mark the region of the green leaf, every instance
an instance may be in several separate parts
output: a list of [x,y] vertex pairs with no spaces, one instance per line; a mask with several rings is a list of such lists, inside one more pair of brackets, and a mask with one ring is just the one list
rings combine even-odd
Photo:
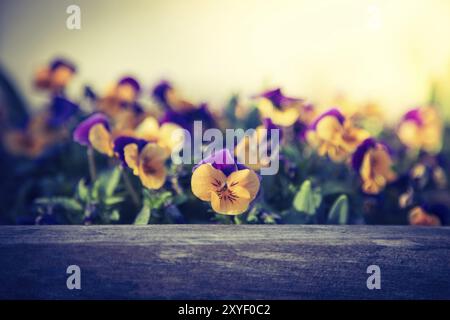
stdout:
[[112,206],[120,203],[124,201],[124,197],[118,196],[112,196],[108,198],[106,198],[103,200],[104,204],[108,206]]
[[83,210],[83,206],[76,200],[72,198],[66,197],[53,197],[49,198],[39,198],[34,201],[35,205],[51,206],[60,206],[67,210],[77,211],[81,211]]
[[104,192],[106,197],[109,197],[113,195],[119,184],[121,176],[121,172],[120,168],[117,166],[109,173],[108,178],[105,184],[105,187]]
[[77,195],[80,200],[84,202],[88,202],[89,198],[89,189],[86,184],[86,181],[83,179],[81,179],[78,184],[77,187]]
[[116,209],[117,210],[113,210],[110,216],[110,220],[114,222],[115,222],[119,221],[120,217],[120,214],[118,210]]
[[144,198],[146,203],[149,208],[157,210],[161,208],[164,204],[165,205],[169,204],[173,202],[173,194],[169,191],[158,191],[160,192],[153,191],[146,189],[144,189]]
[[151,209],[146,205],[144,205],[136,217],[134,223],[136,225],[146,225],[149,223],[151,215]]
[[322,198],[321,194],[319,189],[313,190],[311,182],[312,181],[306,180],[302,185],[297,193],[294,198],[293,205],[296,210],[310,215],[314,215],[317,209],[320,205]]
[[348,199],[346,195],[341,195],[335,202],[330,210],[328,217],[328,223],[331,224],[346,224],[348,220],[349,208]]

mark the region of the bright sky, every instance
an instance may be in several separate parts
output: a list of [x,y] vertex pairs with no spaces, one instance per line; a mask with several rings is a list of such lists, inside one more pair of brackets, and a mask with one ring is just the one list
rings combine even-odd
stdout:
[[[40,0],[8,0],[0,3],[0,63],[8,69],[31,102],[39,101],[30,84],[32,71],[55,55],[62,54],[74,60],[80,67],[78,82],[90,82],[101,90],[125,72],[135,74],[147,88],[163,77],[172,80],[191,99],[210,101],[214,107],[220,107],[233,91],[248,96],[269,86],[282,86],[288,94],[303,96],[325,107],[339,92],[356,101],[375,100],[383,105],[394,118],[409,107],[427,100],[431,80],[450,72],[450,1],[446,0],[259,0],[156,0],[148,1],[88,0],[66,1]],[[81,7],[82,30],[78,31],[66,30],[66,7],[74,2]]]

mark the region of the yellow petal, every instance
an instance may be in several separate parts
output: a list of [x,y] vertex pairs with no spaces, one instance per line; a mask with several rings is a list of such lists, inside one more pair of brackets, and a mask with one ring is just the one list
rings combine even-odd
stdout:
[[159,144],[164,147],[169,149],[170,152],[174,150],[178,150],[183,144],[185,140],[184,130],[179,126],[173,123],[164,123],[160,128],[158,145]]
[[386,149],[382,146],[378,146],[373,152],[372,156],[374,160],[373,165],[372,171],[373,170],[375,176],[381,176],[387,181],[385,182],[390,182],[394,180],[396,176],[392,169],[392,160]]
[[137,137],[150,141],[157,141],[159,136],[159,124],[157,120],[153,117],[146,117],[138,126],[135,130],[135,133]]
[[373,179],[372,178],[372,164],[371,151],[369,151],[365,154],[360,170],[360,174],[361,178],[365,181]]
[[134,101],[136,98],[136,91],[134,87],[132,85],[128,84],[121,84],[116,87],[115,96],[121,101],[130,103]]
[[191,180],[191,187],[193,194],[203,201],[211,201],[211,194],[218,190],[221,190],[225,185],[227,179],[223,172],[214,168],[209,164],[200,165],[193,173]]
[[335,117],[331,116],[327,116],[320,120],[316,127],[316,132],[318,137],[326,141],[333,142],[339,142],[343,134],[343,128],[340,122]]
[[181,112],[185,112],[194,110],[196,107],[195,105],[187,101],[180,98],[177,93],[175,89],[169,89],[166,93],[166,98],[168,102],[169,106],[170,105],[174,111]]
[[[245,166],[254,170],[259,170],[263,165],[260,158],[260,154],[266,154],[267,150],[262,150],[261,147],[262,144],[257,141],[258,137],[253,135],[251,136],[244,136],[239,142],[235,149],[235,155],[238,159],[240,163],[244,164]],[[256,146],[256,150],[252,150],[251,146],[254,147]],[[270,161],[264,165],[268,165]],[[265,148],[267,149],[267,144]]]
[[144,168],[141,164],[139,172],[139,177],[141,181],[142,184],[147,188],[156,190],[157,189],[161,188],[163,186],[166,179],[167,171],[166,173],[166,169],[164,166],[156,167],[152,168],[149,172],[149,168]]
[[257,107],[263,118],[271,118],[274,110],[275,108],[269,99],[263,98],[261,99],[260,99],[257,105]]
[[289,127],[293,125],[299,118],[300,114],[300,112],[296,107],[292,107],[284,110],[280,110],[274,109],[274,111],[272,115],[272,119],[273,123],[280,126]]
[[401,124],[398,130],[398,136],[401,142],[408,147],[417,149],[421,147],[420,139],[417,137],[420,137],[417,126],[414,122],[410,121],[405,121],[405,122]]
[[260,182],[258,176],[253,170],[245,169],[236,171],[229,175],[226,181],[229,189],[232,190],[237,187],[241,187],[245,189],[249,192],[250,196],[250,201],[254,199],[259,190],[260,186]]
[[219,195],[212,191],[211,196],[211,205],[214,211],[221,214],[231,215],[235,215],[240,214],[244,212],[248,209],[250,201],[248,198],[235,198],[231,199],[227,197],[219,197]]
[[132,169],[134,174],[138,176],[139,170],[139,156],[138,147],[136,144],[132,143],[133,144],[129,144],[124,147],[124,155],[126,164]]
[[109,132],[103,124],[100,123],[95,125],[90,129],[89,134],[89,140],[93,148],[99,152],[107,155],[111,157],[114,155],[113,147],[111,139],[111,136]]
[[164,184],[166,177],[166,170],[164,164],[167,158],[167,154],[164,149],[157,145],[153,143],[148,143],[141,151],[139,155],[139,176],[144,186],[151,189],[159,189]]

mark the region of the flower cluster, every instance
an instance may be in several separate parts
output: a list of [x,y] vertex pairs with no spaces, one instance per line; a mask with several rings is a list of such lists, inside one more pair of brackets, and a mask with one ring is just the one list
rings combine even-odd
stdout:
[[[16,186],[24,185],[29,176],[48,176],[47,185],[31,187],[37,195],[27,190],[17,192],[30,199],[39,223],[51,221],[59,223],[59,208],[63,207],[66,221],[77,223],[190,223],[203,222],[226,223],[394,223],[418,225],[444,225],[450,222],[450,193],[448,183],[450,151],[445,144],[449,131],[437,105],[420,107],[409,110],[393,127],[387,124],[381,106],[372,103],[350,104],[342,100],[336,106],[323,108],[304,98],[287,96],[278,88],[247,96],[248,100],[234,95],[224,107],[214,106],[186,99],[172,82],[164,80],[147,87],[130,75],[121,77],[100,94],[91,86],[84,87],[84,96],[74,99],[69,97],[66,90],[77,71],[74,64],[65,59],[56,59],[36,72],[35,87],[50,96],[43,112],[27,117],[17,127],[10,123],[2,133],[3,146],[14,168],[21,168],[19,164],[37,164],[34,169],[12,169],[12,174],[21,177]],[[212,147],[212,139],[205,141],[200,137],[200,159],[195,149],[197,134],[225,133],[229,129],[242,130],[245,134],[236,138],[231,147],[227,144]],[[276,174],[267,174],[265,170],[275,164]],[[202,132],[196,132],[195,121],[201,121]],[[76,195],[70,194],[76,184]]]

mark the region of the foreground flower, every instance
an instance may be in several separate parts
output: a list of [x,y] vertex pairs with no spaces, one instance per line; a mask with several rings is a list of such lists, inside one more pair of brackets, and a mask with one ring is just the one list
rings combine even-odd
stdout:
[[36,87],[40,89],[49,90],[55,93],[61,92],[65,88],[72,78],[76,71],[74,64],[67,60],[63,59],[56,59],[51,62],[49,66],[39,69],[36,74],[34,82]]
[[132,169],[134,174],[139,177],[142,183],[146,188],[153,189],[158,189],[162,187],[166,179],[167,174],[165,166],[165,162],[169,155],[163,148],[153,143],[147,143],[131,142],[133,143],[126,144],[123,149],[124,159],[128,167]]
[[309,129],[306,133],[306,138],[309,144],[313,146],[321,156],[329,156],[334,162],[341,162],[348,158],[350,154],[352,154],[360,143],[369,137],[369,133],[365,130],[354,127],[351,122],[344,117],[337,109],[332,109],[320,115],[310,126]]
[[[280,127],[275,125],[270,119],[264,119],[262,125],[258,126],[251,136],[244,136],[239,142],[235,149],[236,158],[247,167],[255,170],[259,170],[264,167],[269,167],[273,154],[277,150],[271,150],[272,144],[278,148],[281,139],[282,132]],[[278,130],[278,141],[272,141],[272,130]]]
[[256,97],[259,99],[257,106],[261,114],[262,118],[270,118],[274,124],[281,126],[286,127],[292,126],[299,118],[301,114],[302,99],[287,97],[283,95],[280,88],[279,88],[262,93]]
[[368,194],[377,194],[383,190],[387,184],[395,180],[396,175],[392,170],[392,160],[386,146],[370,138],[365,140],[356,150],[352,158],[352,165],[355,171],[360,175],[362,182],[362,190]]
[[236,163],[228,150],[224,149],[216,152],[211,156],[204,160],[194,169],[191,180],[191,186],[193,194],[201,200],[211,202],[212,209],[218,213],[229,215],[236,215],[245,212],[258,193],[260,186],[260,182],[256,173],[252,170],[240,167]]
[[92,147],[102,154],[105,154],[111,157],[114,155],[113,146],[113,139],[110,130],[108,119],[104,114],[100,113],[95,113],[80,123],[75,130],[73,134],[73,139],[80,144],[85,146]]
[[422,207],[418,206],[412,209],[409,213],[408,218],[409,224],[413,225],[430,226],[440,226],[441,222],[438,216],[427,212],[422,208]]
[[443,123],[436,109],[432,107],[420,107],[422,108],[417,108],[410,111],[405,114],[398,128],[397,134],[402,143],[409,148],[417,150],[423,150],[430,153],[437,153],[442,149],[443,127]]

